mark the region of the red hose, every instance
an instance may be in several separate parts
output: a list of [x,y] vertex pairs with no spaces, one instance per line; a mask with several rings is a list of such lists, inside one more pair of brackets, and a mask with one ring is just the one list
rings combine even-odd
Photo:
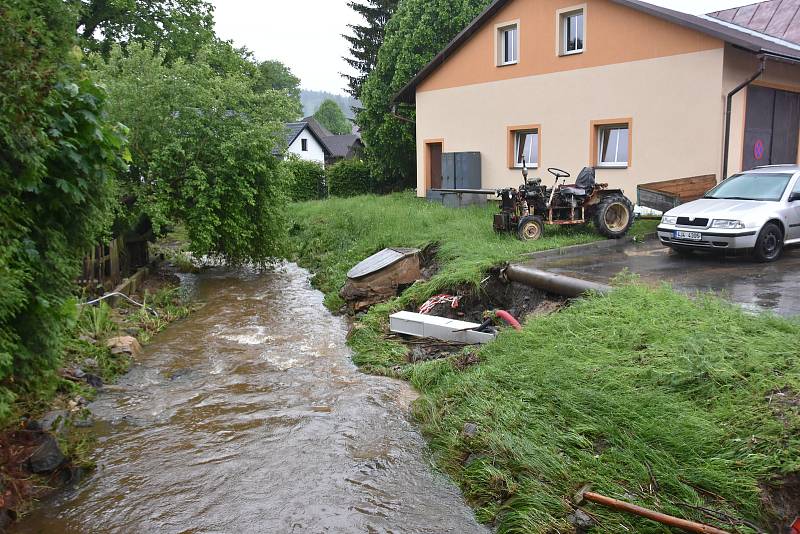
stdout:
[[522,328],[520,324],[509,312],[502,310],[497,310],[495,313],[496,316],[502,319],[506,322],[516,330],[520,331]]

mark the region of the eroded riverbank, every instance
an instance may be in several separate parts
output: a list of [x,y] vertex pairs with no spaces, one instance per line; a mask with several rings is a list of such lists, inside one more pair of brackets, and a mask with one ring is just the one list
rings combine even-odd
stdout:
[[406,416],[413,393],[405,383],[360,374],[353,365],[345,342],[346,320],[330,315],[322,305],[322,295],[310,288],[307,272],[288,264],[271,273],[211,271],[198,278],[198,298],[207,304],[190,319],[175,325],[155,338],[142,359],[111,393],[104,394],[93,404],[100,444],[96,452],[98,470],[78,487],[45,504],[15,527],[15,532],[349,532],[459,533],[484,532],[452,482],[432,470],[422,438]]

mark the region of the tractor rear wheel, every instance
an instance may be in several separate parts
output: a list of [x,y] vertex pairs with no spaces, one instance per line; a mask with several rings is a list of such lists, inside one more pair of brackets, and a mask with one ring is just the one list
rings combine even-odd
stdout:
[[632,203],[623,195],[619,193],[604,195],[597,206],[594,216],[594,224],[598,232],[605,237],[612,239],[618,239],[624,237],[628,232],[634,220],[634,212]]
[[542,218],[538,216],[527,216],[522,218],[518,226],[517,233],[520,240],[527,241],[532,241],[540,239],[544,232],[544,223]]

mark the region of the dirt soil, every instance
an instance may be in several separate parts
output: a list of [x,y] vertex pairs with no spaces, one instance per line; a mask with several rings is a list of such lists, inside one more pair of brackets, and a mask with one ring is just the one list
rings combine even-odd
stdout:
[[[488,312],[500,310],[507,311],[522,323],[532,316],[544,315],[555,312],[567,305],[567,299],[555,296],[521,284],[504,281],[497,274],[493,274],[481,287],[479,291],[472,287],[460,287],[443,293],[460,297],[458,307],[454,308],[449,304],[443,303],[434,307],[430,314],[442,317],[477,323],[483,323]],[[412,363],[442,358],[461,352],[467,345],[436,340],[411,338],[403,336],[399,339],[410,347],[407,360]],[[418,306],[409,306],[407,311],[418,312]]]
[[150,293],[155,293],[167,287],[175,287],[180,285],[181,281],[177,274],[177,268],[170,262],[163,261],[159,263],[156,271],[150,273],[142,284],[138,287],[136,293],[140,298],[145,292]]
[[800,472],[796,472],[780,478],[771,483],[762,485],[762,499],[767,509],[773,511],[773,516],[769,531],[779,534],[789,534],[791,525],[794,520],[800,517]]
[[[453,308],[448,304],[438,304],[430,314],[433,315],[477,323],[482,323],[486,312],[504,310],[510,313],[522,323],[531,315],[543,315],[551,313],[560,309],[566,305],[568,299],[549,294],[522,284],[503,281],[499,276],[492,275],[481,287],[478,291],[471,287],[456,288],[443,294],[449,294],[461,297],[458,308]],[[408,311],[419,311],[415,308],[410,307]]]

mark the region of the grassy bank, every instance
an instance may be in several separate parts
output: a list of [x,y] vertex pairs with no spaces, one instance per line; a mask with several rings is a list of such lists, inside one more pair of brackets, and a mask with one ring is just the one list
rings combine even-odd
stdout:
[[[764,499],[773,494],[775,502],[800,502],[800,488],[766,491],[768,484],[791,479],[800,471],[800,360],[797,349],[800,324],[764,315],[755,317],[712,297],[691,300],[666,288],[655,291],[629,283],[607,297],[590,297],[560,312],[528,321],[522,333],[508,332],[476,353],[478,364],[465,366],[463,356],[420,364],[406,364],[406,347],[383,338],[389,312],[421,301],[444,288],[479,283],[488,267],[536,250],[597,240],[592,231],[560,230],[533,244],[492,233],[489,209],[448,210],[402,195],[307,203],[296,206],[292,236],[296,260],[316,273],[315,283],[326,293],[328,306],[339,308],[338,292],[351,265],[384,247],[440,244],[440,273],[427,283],[418,283],[392,302],[377,306],[356,322],[350,341],[356,363],[367,371],[397,375],[410,380],[423,395],[414,408],[439,466],[457,481],[482,521],[496,524],[501,532],[572,532],[568,517],[573,511],[572,494],[585,483],[593,483],[595,491],[677,515],[716,524],[733,531],[754,531],[737,520],[776,526]],[[655,524],[590,505],[584,508],[595,520],[594,532],[668,532]],[[466,422],[478,425],[472,437],[463,431]]]
[[[454,210],[416,198],[407,192],[386,196],[367,196],[293,204],[291,236],[294,258],[315,274],[314,284],[326,294],[326,304],[333,310],[342,305],[337,293],[344,283],[347,271],[364,258],[386,247],[423,247],[436,242],[441,247],[436,259],[442,269],[423,289],[428,292],[464,283],[478,284],[487,269],[497,264],[519,258],[522,254],[605,239],[589,228],[562,228],[548,227],[544,238],[534,242],[522,242],[510,235],[497,235],[492,228],[492,214],[496,209],[476,207]],[[633,235],[654,231],[655,222],[636,222]]]
[[[656,291],[627,285],[607,297],[589,298],[555,314],[529,322],[522,333],[508,332],[478,353],[480,364],[463,370],[449,360],[416,365],[405,372],[424,396],[415,409],[441,466],[456,479],[483,521],[499,520],[502,532],[543,532],[568,530],[569,499],[584,483],[593,483],[595,491],[672,514],[710,521],[698,508],[707,508],[766,526],[770,521],[762,504],[760,483],[800,470],[800,413],[795,403],[800,399],[800,358],[796,347],[800,336],[800,325],[767,316],[753,317],[713,297],[692,301],[666,288]],[[654,524],[589,506],[599,522],[598,532],[658,532]],[[478,424],[478,434],[470,439],[461,432],[466,422]]]

